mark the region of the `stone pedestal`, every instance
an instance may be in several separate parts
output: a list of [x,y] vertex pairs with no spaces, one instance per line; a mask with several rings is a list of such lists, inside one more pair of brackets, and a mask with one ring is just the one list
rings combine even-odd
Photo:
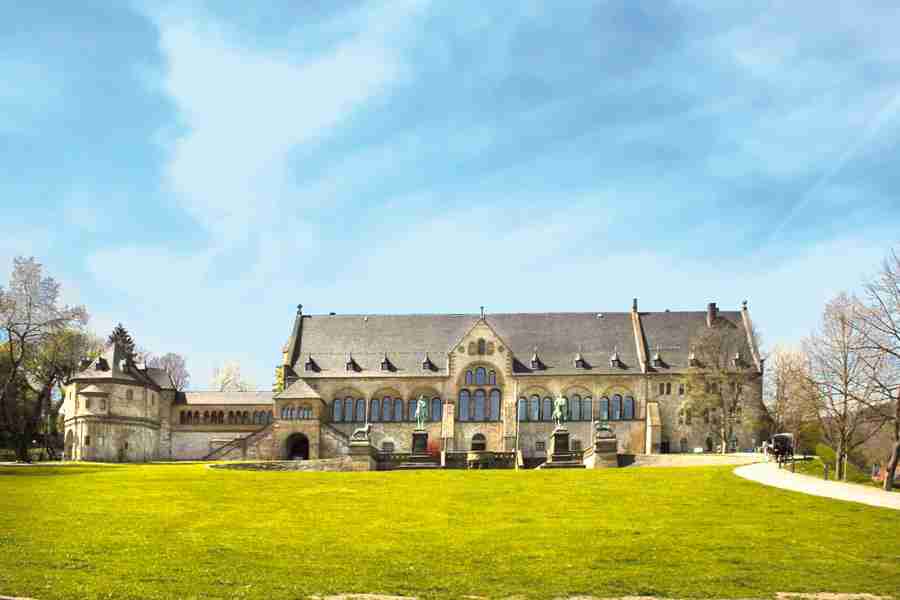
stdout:
[[415,429],[412,435],[411,455],[408,461],[400,464],[396,468],[401,470],[406,469],[423,469],[440,468],[440,463],[428,453],[428,434],[426,430]]
[[369,435],[371,426],[367,424],[366,426],[355,430],[350,438],[349,451],[353,471],[373,471],[377,469],[377,452],[374,446],[372,446]]
[[368,441],[364,442],[350,442],[350,452],[352,471],[373,471],[377,469],[376,450]]
[[428,435],[427,431],[418,429],[413,431],[412,438],[412,456],[423,455],[427,455],[427,447]]
[[549,443],[550,452],[548,461],[541,468],[586,468],[581,459],[580,453],[570,451],[570,437],[568,429],[563,426],[556,427],[550,436]]
[[594,468],[618,467],[617,440],[615,433],[603,424],[598,423],[595,431],[595,435],[593,453],[587,461],[589,467]]

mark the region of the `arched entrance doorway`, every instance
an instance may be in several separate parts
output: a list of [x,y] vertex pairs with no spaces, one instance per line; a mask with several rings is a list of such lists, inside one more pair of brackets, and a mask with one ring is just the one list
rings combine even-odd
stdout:
[[301,433],[295,433],[288,438],[286,443],[287,457],[290,460],[305,460],[309,459],[309,441],[306,435]]

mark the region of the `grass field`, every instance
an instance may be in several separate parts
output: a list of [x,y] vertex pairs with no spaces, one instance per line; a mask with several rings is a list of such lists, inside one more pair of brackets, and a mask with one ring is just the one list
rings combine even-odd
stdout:
[[339,473],[250,472],[210,469],[201,464],[157,465],[80,465],[0,468],[0,594],[53,598],[295,598],[324,593],[375,592],[434,598],[458,598],[464,595],[541,598],[592,593],[599,596],[645,595],[728,598],[768,597],[779,591],[900,593],[900,512],[802,495],[763,486],[735,477],[729,467],[556,471],[478,471]]

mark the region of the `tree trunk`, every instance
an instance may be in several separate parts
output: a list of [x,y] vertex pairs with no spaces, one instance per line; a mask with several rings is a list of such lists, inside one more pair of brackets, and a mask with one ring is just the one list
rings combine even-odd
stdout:
[[24,432],[18,432],[14,433],[16,457],[18,461],[27,463],[31,462],[29,451],[30,445],[30,433],[26,431]]
[[900,460],[900,440],[895,440],[892,455],[886,467],[883,490],[887,491],[892,491],[897,467]]
[[841,439],[838,444],[838,446],[835,457],[836,458],[835,465],[835,481],[842,481],[844,478],[844,446],[843,439]]

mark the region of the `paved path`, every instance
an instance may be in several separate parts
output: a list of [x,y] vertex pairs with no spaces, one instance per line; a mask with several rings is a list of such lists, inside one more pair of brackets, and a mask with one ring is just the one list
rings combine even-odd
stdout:
[[739,476],[762,484],[822,497],[861,503],[874,506],[900,510],[900,493],[889,493],[874,487],[868,487],[864,485],[825,480],[808,475],[792,473],[787,469],[778,469],[776,463],[758,463],[735,468],[734,473]]

